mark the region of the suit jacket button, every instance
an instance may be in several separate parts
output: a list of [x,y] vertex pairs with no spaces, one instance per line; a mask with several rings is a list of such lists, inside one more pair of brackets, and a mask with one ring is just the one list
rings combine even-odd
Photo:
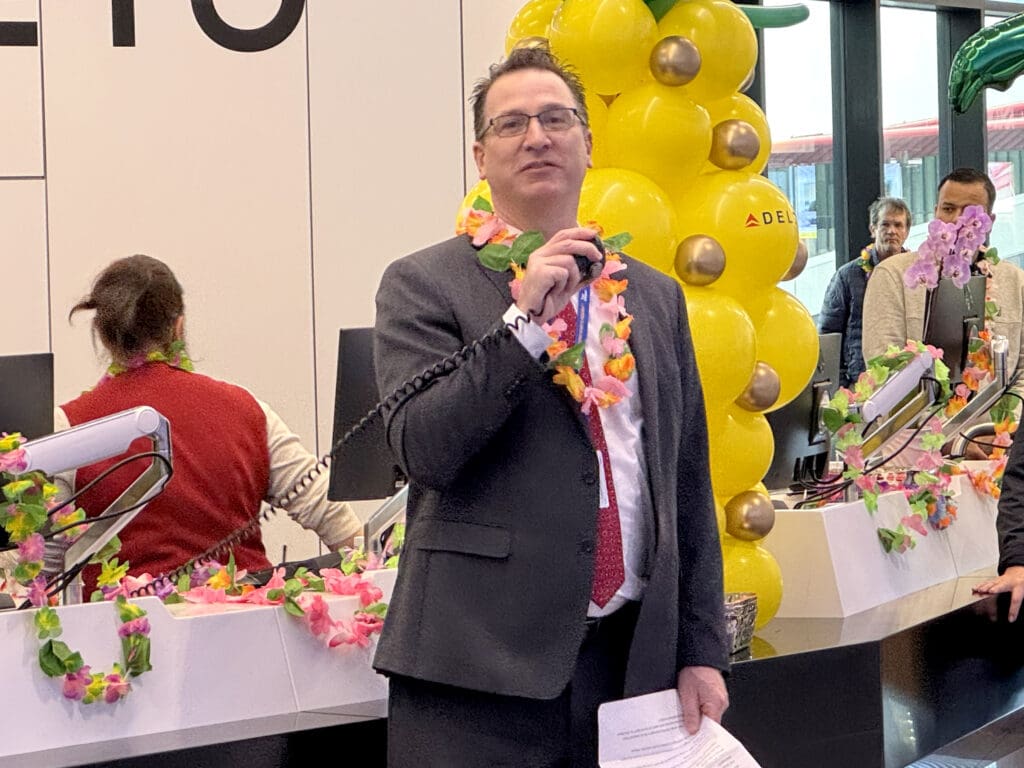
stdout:
[[593,554],[594,550],[594,543],[591,541],[585,541],[580,543],[578,547],[578,551],[582,554],[588,555]]
[[591,471],[586,471],[582,476],[584,483],[588,485],[594,485],[597,481],[597,474]]

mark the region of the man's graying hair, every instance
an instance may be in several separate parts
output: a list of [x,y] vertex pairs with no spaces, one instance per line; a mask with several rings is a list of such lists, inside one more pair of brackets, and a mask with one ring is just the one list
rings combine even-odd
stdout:
[[577,75],[567,66],[563,64],[545,47],[523,47],[513,49],[505,60],[490,67],[488,76],[477,81],[474,87],[470,100],[474,117],[474,131],[476,139],[481,139],[488,126],[484,123],[484,106],[490,87],[502,76],[513,72],[532,69],[552,72],[565,82],[573,96],[582,122],[585,126],[589,124],[583,85]]
[[912,215],[908,205],[903,199],[896,197],[880,197],[872,203],[869,209],[869,223],[872,228],[876,228],[888,210],[893,210],[901,212],[906,215],[908,230],[912,223]]

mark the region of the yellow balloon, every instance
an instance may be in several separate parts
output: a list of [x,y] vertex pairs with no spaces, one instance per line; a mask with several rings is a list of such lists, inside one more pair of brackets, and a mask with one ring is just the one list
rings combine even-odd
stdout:
[[479,180],[466,194],[456,214],[456,222],[461,222],[463,218],[472,207],[477,198],[481,197],[486,200],[489,204],[493,204],[489,184],[486,180]]
[[646,71],[649,54],[657,39],[657,25],[650,10],[642,0],[565,0],[552,17],[549,35],[552,50],[557,57],[573,66],[587,87],[601,94],[616,94],[641,82]]
[[721,171],[713,174],[702,174],[679,191],[667,190],[674,200],[679,218],[681,239],[697,234],[709,235],[717,240],[725,252],[725,270],[715,282],[715,288],[739,298],[775,285],[792,263],[798,240],[796,217],[789,201],[774,184],[761,176],[742,171]]
[[725,505],[720,499],[716,498],[715,502],[716,520],[720,534],[725,531],[726,519]]
[[755,31],[744,13],[731,2],[724,0],[693,0],[689,2],[679,2],[663,16],[658,25],[658,37],[677,35],[687,38],[698,48],[701,58],[700,70],[693,80],[681,87],[690,93],[692,97],[703,103],[722,98],[738,90],[755,64],[757,56],[757,40]]
[[698,174],[706,162],[711,148],[711,125],[707,113],[680,89],[655,83],[649,83],[620,94],[609,109],[606,133],[607,155],[610,164],[642,173],[664,187],[685,185]]
[[751,413],[735,407],[727,408],[722,417],[711,417],[708,421],[710,462],[713,489],[717,496],[730,498],[749,488],[763,478],[771,464],[774,452],[774,441],[770,426],[762,414]]
[[782,574],[777,562],[770,552],[754,542],[742,541],[723,534],[722,539],[724,588],[726,592],[754,592],[757,596],[757,616],[754,627],[761,628],[775,616],[781,603],[783,585]]
[[588,116],[588,126],[591,132],[593,141],[591,161],[594,168],[601,168],[609,165],[606,156],[606,128],[608,116],[608,107],[603,98],[594,91],[588,90],[585,94],[585,100]]
[[[710,102],[704,105],[713,127],[728,120],[742,120],[753,127],[760,141],[760,149],[754,160],[744,170],[754,173],[761,173],[767,165],[771,149],[771,139],[769,126],[765,114],[753,100],[741,93],[734,93],[726,97]],[[703,172],[708,173],[715,172],[720,169],[709,161],[703,167]]]
[[507,56],[520,40],[532,37],[548,38],[549,26],[555,11],[560,5],[562,0],[529,0],[517,13],[510,24],[505,41],[505,52]]
[[766,313],[757,326],[757,358],[766,362],[775,369],[781,385],[779,398],[767,411],[776,410],[789,402],[801,392],[813,374],[817,364],[819,351],[819,338],[817,329],[808,311],[795,297],[779,288],[773,288],[770,294],[770,304]]
[[[732,403],[748,384],[756,361],[756,340],[754,327],[746,313],[736,300],[711,288],[685,285],[683,287],[692,339],[708,412],[709,425],[716,409],[721,409],[724,416],[725,406]],[[739,491],[758,481],[764,474],[763,470]]]
[[749,489],[750,490],[770,497],[770,493],[766,486],[763,482],[759,482]]
[[675,256],[677,226],[674,209],[666,194],[653,182],[643,175],[619,168],[603,168],[589,170],[582,185],[578,217],[580,222],[597,221],[603,228],[606,236],[628,231],[634,239],[623,249],[630,255],[662,271],[670,270]]

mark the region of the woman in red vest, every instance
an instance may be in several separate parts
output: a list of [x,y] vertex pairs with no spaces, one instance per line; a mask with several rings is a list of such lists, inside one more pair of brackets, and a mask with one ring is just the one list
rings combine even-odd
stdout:
[[[59,430],[137,406],[150,405],[170,420],[174,473],[166,487],[121,533],[121,560],[129,560],[132,574],[149,573],[155,576],[176,569],[257,517],[262,503],[286,496],[317,463],[274,411],[243,388],[193,372],[185,350],[183,289],[165,263],[142,254],[114,261],[96,279],[90,294],[72,308],[69,317],[82,310],[94,310],[93,329],[112,361],[98,386],[56,409],[55,427]],[[362,525],[348,504],[326,502],[327,473],[320,473],[289,505],[288,514],[304,527],[315,531],[331,550],[348,543]],[[90,515],[99,514],[137,477],[149,458],[125,465],[77,500]],[[270,567],[257,526],[252,535],[233,546],[237,567],[256,571]],[[112,459],[77,470],[73,486],[81,489],[118,460]],[[142,439],[131,450],[149,450]]]

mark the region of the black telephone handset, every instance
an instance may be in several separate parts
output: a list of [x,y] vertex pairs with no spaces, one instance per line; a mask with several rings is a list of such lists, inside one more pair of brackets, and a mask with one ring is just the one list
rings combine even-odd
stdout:
[[601,258],[597,261],[593,262],[584,255],[574,254],[573,257],[576,263],[582,281],[586,281],[600,275],[601,270],[603,270],[606,259],[606,251],[602,241],[599,237],[595,237],[592,242],[601,254]]

